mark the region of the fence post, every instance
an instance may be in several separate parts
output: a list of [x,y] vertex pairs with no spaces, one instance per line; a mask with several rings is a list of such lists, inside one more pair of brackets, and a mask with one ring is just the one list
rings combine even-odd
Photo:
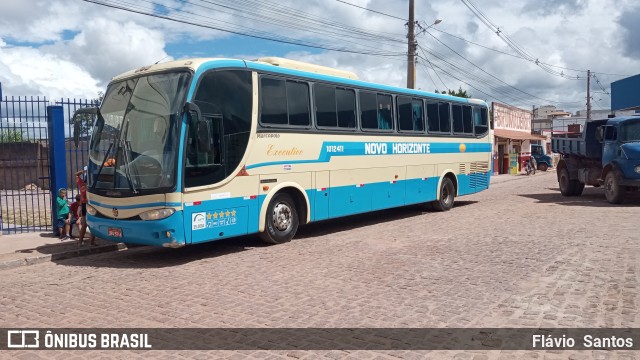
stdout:
[[[3,232],[3,219],[1,214],[2,204],[2,198],[0,195],[0,236],[2,236]],[[2,121],[2,84],[0,81],[0,122]],[[2,130],[2,125],[0,124],[0,130]]]
[[59,230],[56,223],[58,217],[57,212],[56,201],[59,187],[67,189],[68,185],[67,183],[66,164],[66,137],[65,133],[63,107],[61,106],[47,106],[48,143],[49,145],[49,167],[51,202],[52,225],[54,234],[59,235]]

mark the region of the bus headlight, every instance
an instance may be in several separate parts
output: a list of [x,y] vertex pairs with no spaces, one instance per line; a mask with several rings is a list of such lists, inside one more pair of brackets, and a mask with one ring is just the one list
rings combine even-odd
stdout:
[[635,167],[634,170],[636,173],[640,174],[640,165],[639,165]]
[[142,220],[158,220],[166,218],[170,216],[175,213],[175,209],[171,208],[166,208],[162,209],[159,209],[147,211],[140,214],[139,215]]
[[97,210],[92,206],[87,204],[86,209],[87,207],[87,213],[93,216],[95,216],[97,214]]

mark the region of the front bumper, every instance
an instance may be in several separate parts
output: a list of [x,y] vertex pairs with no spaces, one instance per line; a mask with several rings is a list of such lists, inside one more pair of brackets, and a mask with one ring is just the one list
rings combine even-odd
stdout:
[[[102,239],[115,242],[121,242],[129,244],[170,247],[180,247],[186,244],[184,231],[183,212],[179,211],[164,219],[151,221],[137,220],[126,220],[110,219],[102,217],[87,215],[87,222],[90,229],[91,233]],[[113,236],[114,230],[110,233],[109,229],[120,229],[122,237]]]

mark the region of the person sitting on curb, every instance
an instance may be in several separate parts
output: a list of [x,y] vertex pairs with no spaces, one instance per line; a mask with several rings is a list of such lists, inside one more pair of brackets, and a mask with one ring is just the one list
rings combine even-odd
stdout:
[[67,190],[62,188],[58,190],[57,203],[57,226],[60,232],[60,240],[66,240],[70,239],[70,221],[71,223],[70,211],[67,198],[66,200]]
[[71,219],[70,224],[70,229],[69,234],[72,239],[73,237],[73,230],[74,226],[77,226],[80,231],[81,225],[80,218],[81,216],[79,215],[80,211],[81,199],[81,195],[77,194],[79,195],[76,195],[75,200],[70,206],[70,216]]

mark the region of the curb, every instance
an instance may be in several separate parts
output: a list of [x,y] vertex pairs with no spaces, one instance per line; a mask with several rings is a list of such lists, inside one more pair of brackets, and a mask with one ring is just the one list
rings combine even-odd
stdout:
[[23,266],[33,265],[53,261],[89,255],[115,251],[119,251],[129,249],[124,243],[111,244],[101,245],[94,247],[71,250],[58,253],[36,256],[10,260],[0,261],[0,271],[11,269]]

